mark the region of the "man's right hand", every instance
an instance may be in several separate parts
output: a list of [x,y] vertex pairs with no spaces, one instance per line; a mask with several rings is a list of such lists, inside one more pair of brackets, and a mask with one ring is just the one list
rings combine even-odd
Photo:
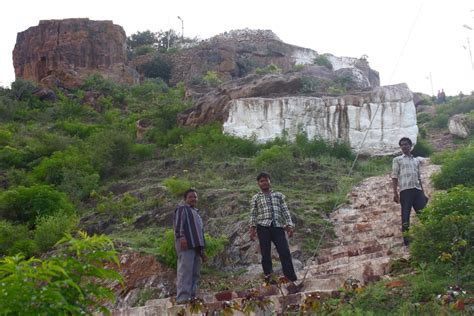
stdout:
[[255,241],[256,239],[257,234],[256,227],[250,227],[250,240]]
[[398,195],[398,193],[394,193],[393,200],[394,202],[398,204],[399,203],[400,203],[399,193]]
[[185,238],[181,238],[183,239],[180,239],[180,244],[181,250],[188,250],[188,246],[187,241]]

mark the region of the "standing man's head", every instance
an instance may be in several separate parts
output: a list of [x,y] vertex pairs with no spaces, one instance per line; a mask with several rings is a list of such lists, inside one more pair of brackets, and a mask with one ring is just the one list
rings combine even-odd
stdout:
[[270,180],[270,176],[268,173],[262,172],[257,176],[257,181],[260,188],[263,192],[266,192],[270,190],[271,183]]
[[412,142],[409,138],[405,137],[404,137],[399,140],[399,145],[403,154],[408,155],[410,154],[412,147]]
[[185,203],[193,207],[197,204],[198,198],[197,191],[194,189],[189,189],[184,192],[183,196]]

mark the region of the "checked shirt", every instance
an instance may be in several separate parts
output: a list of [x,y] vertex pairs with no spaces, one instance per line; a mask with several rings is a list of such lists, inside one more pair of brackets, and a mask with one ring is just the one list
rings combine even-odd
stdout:
[[264,194],[262,191],[253,196],[251,203],[251,209],[250,226],[255,227],[259,225],[268,227],[272,225],[276,227],[294,226],[287,206],[285,202],[285,197],[282,193],[273,191],[268,194]]

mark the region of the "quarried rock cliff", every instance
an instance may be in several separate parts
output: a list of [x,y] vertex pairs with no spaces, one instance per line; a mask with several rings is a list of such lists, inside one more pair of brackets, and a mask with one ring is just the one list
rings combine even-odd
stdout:
[[30,80],[43,83],[51,86],[56,85],[71,88],[79,86],[85,77],[97,72],[117,82],[132,84],[138,82],[138,73],[127,65],[126,48],[126,34],[122,27],[110,21],[93,21],[86,18],[80,19],[48,20],[40,21],[39,25],[17,34],[17,41],[13,53],[13,57],[16,79]]
[[[352,95],[345,95],[338,97],[308,97],[300,96],[269,98],[244,98],[231,100],[226,107],[227,111],[226,119],[223,125],[224,132],[233,135],[246,138],[254,137],[261,142],[267,141],[286,134],[291,138],[295,137],[298,132],[305,132],[310,139],[317,137],[332,141],[340,140],[348,142],[352,148],[369,155],[377,155],[398,152],[398,140],[402,137],[408,137],[416,141],[418,131],[415,108],[412,94],[405,84],[391,86],[379,87],[371,91]],[[364,141],[364,136],[368,130],[367,136]]]

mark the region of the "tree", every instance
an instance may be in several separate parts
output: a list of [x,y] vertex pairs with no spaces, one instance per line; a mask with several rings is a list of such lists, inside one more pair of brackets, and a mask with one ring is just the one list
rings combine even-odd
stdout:
[[149,30],[147,30],[143,32],[138,32],[134,34],[133,34],[127,38],[127,44],[128,48],[133,50],[134,49],[141,46],[157,46],[158,41],[155,33],[154,33]]

